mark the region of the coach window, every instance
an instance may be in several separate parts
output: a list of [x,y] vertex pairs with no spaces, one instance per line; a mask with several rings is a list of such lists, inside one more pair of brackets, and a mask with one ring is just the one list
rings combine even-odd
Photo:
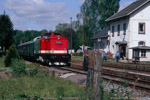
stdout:
[[145,34],[145,23],[139,23],[139,34]]

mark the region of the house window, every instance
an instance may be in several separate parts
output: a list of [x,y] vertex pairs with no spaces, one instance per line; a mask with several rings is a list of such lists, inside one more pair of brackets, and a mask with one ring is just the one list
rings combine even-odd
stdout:
[[146,50],[141,50],[141,57],[146,57]]
[[139,34],[145,34],[145,23],[139,23]]
[[120,25],[118,25],[118,36],[120,36]]
[[138,46],[145,46],[145,42],[144,41],[140,41],[138,44]]
[[114,37],[114,26],[112,26],[112,37]]
[[126,35],[126,23],[124,23],[123,26],[123,34]]

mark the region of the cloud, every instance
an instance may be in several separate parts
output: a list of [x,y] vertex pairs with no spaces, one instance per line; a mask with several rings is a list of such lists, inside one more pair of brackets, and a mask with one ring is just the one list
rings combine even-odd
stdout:
[[51,30],[49,29],[54,29],[57,24],[60,23],[66,22],[68,21],[70,16],[75,16],[75,14],[68,10],[67,9],[65,4],[61,2],[54,2],[56,3],[47,2],[44,0],[7,0],[4,5],[4,8],[13,12],[14,12],[14,15],[11,15],[11,18],[13,21],[16,29],[21,29],[21,26],[24,29],[30,29],[28,28],[39,29],[46,29]]

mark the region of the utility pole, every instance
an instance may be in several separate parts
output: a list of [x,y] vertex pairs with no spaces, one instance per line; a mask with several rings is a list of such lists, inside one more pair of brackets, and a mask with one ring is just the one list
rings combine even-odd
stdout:
[[83,58],[84,56],[85,44],[85,10],[83,13]]
[[71,55],[72,53],[72,17],[70,17],[71,27]]

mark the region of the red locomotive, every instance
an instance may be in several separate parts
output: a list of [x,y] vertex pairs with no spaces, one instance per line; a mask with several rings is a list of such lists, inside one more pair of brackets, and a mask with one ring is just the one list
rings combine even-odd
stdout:
[[50,32],[52,33],[47,33],[39,37],[37,37],[31,41],[23,43],[18,46],[19,55],[25,58],[31,58],[37,60],[35,61],[40,61],[40,62],[49,64],[50,65],[70,65],[70,63],[69,63],[71,59],[70,53],[69,55],[67,51],[68,49],[68,43],[67,38],[61,36],[61,34],[55,33]]

